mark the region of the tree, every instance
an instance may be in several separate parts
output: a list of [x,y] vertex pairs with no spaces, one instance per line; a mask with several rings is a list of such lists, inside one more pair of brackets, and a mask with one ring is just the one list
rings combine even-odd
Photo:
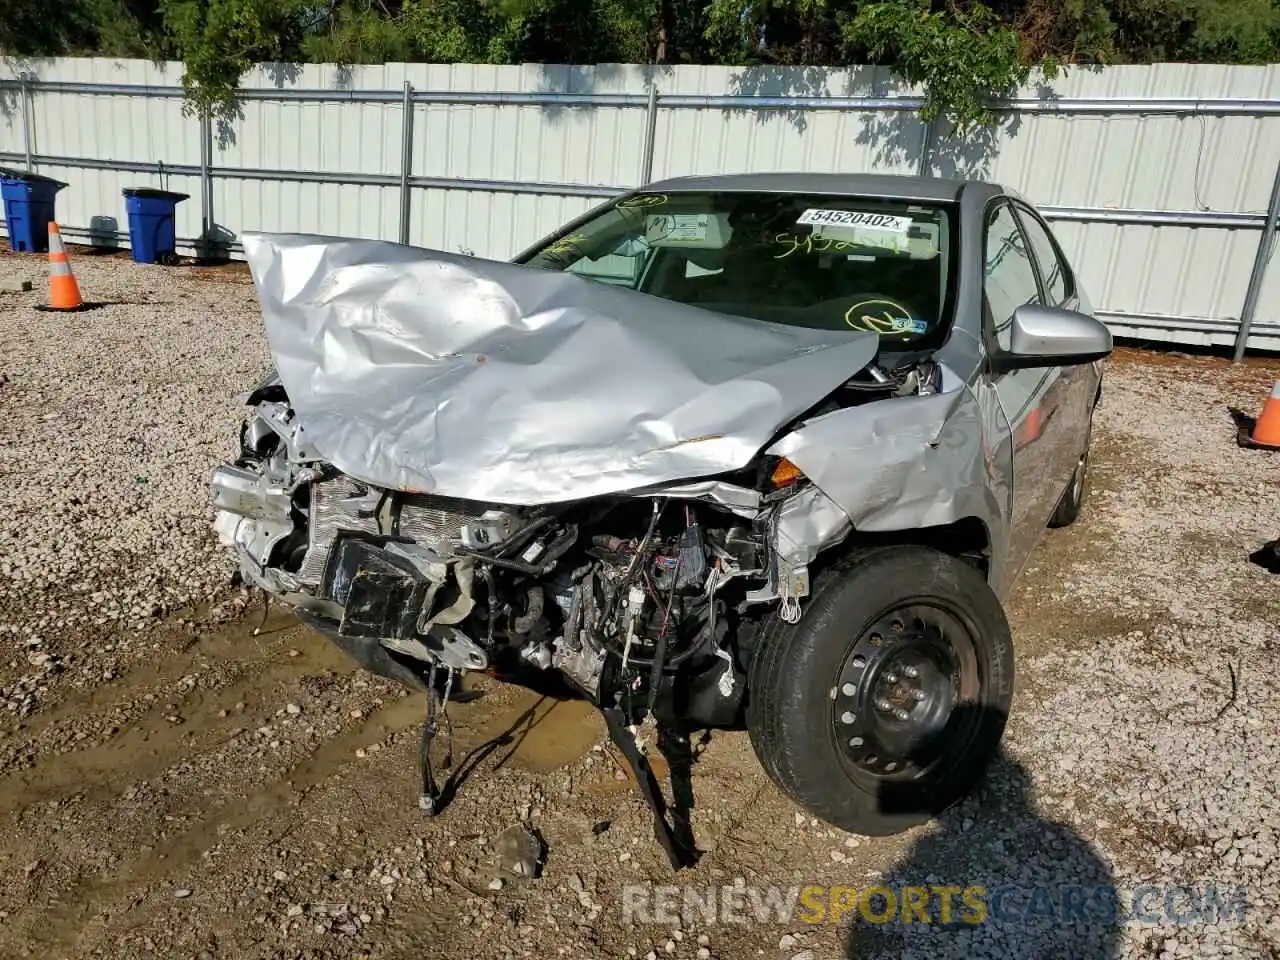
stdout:
[[332,62],[344,65],[408,61],[414,59],[418,52],[406,34],[406,13],[402,4],[389,0],[376,2],[344,3],[331,1],[320,22],[311,22],[305,30],[301,42],[306,61],[314,62]]
[[47,0],[4,0],[4,12],[0,16],[0,54],[28,57],[75,55],[164,58],[172,52],[167,41],[163,19],[152,0],[72,0],[61,7],[57,16],[51,16]]
[[924,0],[863,0],[854,3],[837,0],[755,0],[745,5],[739,0],[713,0],[709,7],[707,33],[720,57],[730,62],[797,64],[867,63],[888,65],[897,76],[924,89],[926,98],[921,117],[928,120],[945,115],[960,131],[995,120],[990,101],[1024,84],[1035,69],[1054,77],[1060,66],[1060,57],[1050,49],[1027,48],[1018,30],[978,0],[951,0],[941,3]]
[[228,118],[233,113],[239,80],[256,62],[304,60],[303,39],[324,27],[323,12],[304,0],[158,0],[166,28],[175,49],[186,68],[182,81],[187,97],[187,111]]
[[898,76],[925,89],[925,102],[920,114],[927,122],[944,115],[960,133],[995,120],[991,99],[1011,94],[1037,70],[1047,79],[1053,79],[1062,67],[1058,54],[1046,52],[1034,60],[1027,59],[1019,32],[1002,22],[990,8],[976,1],[963,8],[955,4],[934,12],[927,0],[863,4],[844,26],[844,36],[848,44],[866,50],[871,61],[890,64]]
[[6,13],[0,17],[0,53],[37,56],[90,54],[182,59],[189,109],[223,116],[233,109],[239,79],[255,62],[272,61],[363,63],[402,61],[511,63],[530,62],[596,63],[609,62],[828,65],[874,62],[925,90],[925,118],[944,116],[961,128],[992,121],[991,100],[1014,89],[1039,71],[1051,78],[1066,64],[1181,60],[1258,64],[1280,59],[1280,0],[63,0],[59,17],[47,17],[45,0],[5,0]]
[[708,6],[705,33],[716,54],[723,62],[749,64],[767,63],[793,65],[806,64],[824,65],[847,62],[840,26],[860,4],[833,0],[754,0],[744,3],[739,0],[713,0]]

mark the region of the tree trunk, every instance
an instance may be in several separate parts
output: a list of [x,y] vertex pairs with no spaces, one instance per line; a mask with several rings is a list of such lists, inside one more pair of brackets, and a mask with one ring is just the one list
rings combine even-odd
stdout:
[[669,46],[672,29],[673,12],[671,0],[660,0],[659,4],[656,43],[655,47],[654,62],[659,64],[668,62],[669,56]]

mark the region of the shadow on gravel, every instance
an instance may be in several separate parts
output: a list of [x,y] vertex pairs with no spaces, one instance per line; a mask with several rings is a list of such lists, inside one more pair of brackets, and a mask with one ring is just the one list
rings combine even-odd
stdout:
[[1264,545],[1249,555],[1249,561],[1273,574],[1280,574],[1280,538]]
[[[1089,842],[1067,825],[1044,819],[1033,809],[1030,777],[1023,766],[1002,751],[975,796],[943,815],[878,882],[881,893],[869,892],[869,903],[852,912],[845,948],[846,958],[894,957],[945,958],[998,957],[1008,960],[1040,960],[1059,957],[1074,960],[1108,960],[1119,955],[1120,921],[1113,874]],[[951,902],[944,913],[943,899]]]
[[[437,812],[443,811],[452,801],[464,783],[493,752],[504,746],[512,747],[498,763],[499,767],[506,762],[535,723],[536,710],[542,701],[538,701],[524,712],[507,728],[497,735],[475,746],[450,773],[440,790],[437,800]],[[451,758],[446,758],[445,768],[452,766]],[[452,755],[451,734],[447,754]]]

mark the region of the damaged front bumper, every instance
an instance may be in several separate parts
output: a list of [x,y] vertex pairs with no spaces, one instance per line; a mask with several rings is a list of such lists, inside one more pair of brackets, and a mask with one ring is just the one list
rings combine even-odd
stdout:
[[514,528],[514,515],[470,505],[459,510],[427,498],[392,498],[384,491],[366,487],[323,467],[291,463],[285,448],[262,461],[260,471],[238,464],[219,467],[210,478],[216,531],[222,544],[236,552],[241,578],[305,615],[308,622],[332,636],[361,644],[375,643],[414,659],[462,670],[484,670],[488,665],[487,653],[457,628],[475,606],[471,588],[475,562],[465,554],[470,546],[497,542]]
[[[519,508],[388,490],[359,482],[323,462],[308,447],[285,401],[262,400],[243,428],[241,458],[214,471],[210,481],[219,541],[234,551],[242,579],[292,608],[367,666],[387,676],[386,657],[371,650],[377,646],[418,663],[460,670],[485,670],[491,666],[492,636],[478,635],[472,614],[477,605],[476,579],[499,567],[534,576],[550,572],[563,545],[549,532],[551,515],[541,508]],[[716,479],[636,491],[634,498],[706,503],[750,522],[769,546],[758,569],[735,569],[732,576],[749,575],[758,585],[745,596],[750,605],[781,600],[783,617],[798,618],[800,599],[809,592],[808,566],[820,550],[842,540],[852,529],[846,516],[818,488],[810,486],[768,504],[759,492]],[[578,643],[529,644],[524,656],[537,667],[555,666],[589,691],[602,666],[600,653]],[[571,614],[573,592],[552,588],[549,600]],[[261,385],[248,398],[262,397]]]

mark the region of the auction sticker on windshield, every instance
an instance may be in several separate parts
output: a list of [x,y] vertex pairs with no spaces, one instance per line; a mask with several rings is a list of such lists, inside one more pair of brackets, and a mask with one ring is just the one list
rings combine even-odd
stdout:
[[646,229],[646,236],[652,240],[664,240],[678,242],[698,242],[707,240],[709,219],[707,214],[676,214],[672,215],[657,215],[649,217]]
[[819,209],[808,209],[797,219],[797,224],[857,227],[864,229],[891,232],[905,235],[912,224],[911,217],[889,215],[862,211]]

